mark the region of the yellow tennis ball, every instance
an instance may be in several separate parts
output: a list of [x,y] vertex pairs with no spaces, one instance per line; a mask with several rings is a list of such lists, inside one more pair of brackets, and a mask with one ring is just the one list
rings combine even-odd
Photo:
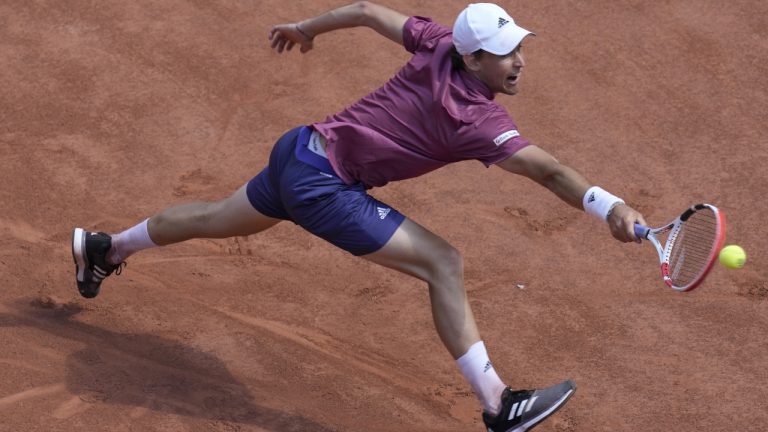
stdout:
[[743,267],[746,261],[746,254],[743,248],[737,245],[728,245],[721,250],[719,254],[719,262],[726,267],[734,269],[741,268]]

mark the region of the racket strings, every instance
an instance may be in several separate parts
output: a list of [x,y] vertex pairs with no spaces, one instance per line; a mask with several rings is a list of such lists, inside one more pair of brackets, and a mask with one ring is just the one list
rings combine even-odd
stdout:
[[712,211],[705,210],[695,212],[688,220],[681,224],[673,243],[670,253],[669,266],[669,274],[674,286],[686,286],[695,280],[709,267],[713,254],[713,250],[717,242],[718,228],[718,220],[716,214]]

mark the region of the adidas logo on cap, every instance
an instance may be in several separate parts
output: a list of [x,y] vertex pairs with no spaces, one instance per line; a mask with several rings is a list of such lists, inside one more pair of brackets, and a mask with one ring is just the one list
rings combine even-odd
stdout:
[[509,23],[510,22],[502,17],[501,16],[498,20],[498,28],[500,28]]

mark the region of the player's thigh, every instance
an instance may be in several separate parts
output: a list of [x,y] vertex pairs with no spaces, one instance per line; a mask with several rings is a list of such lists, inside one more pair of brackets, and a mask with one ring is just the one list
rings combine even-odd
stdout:
[[462,271],[462,259],[459,252],[445,240],[410,219],[406,218],[401,224],[386,244],[379,250],[362,257],[368,260],[386,267],[391,268],[427,281],[431,281],[443,276],[459,276]]
[[210,221],[212,227],[226,237],[237,236],[245,236],[257,233],[269,228],[283,220],[267,216],[255,209],[248,197],[247,192],[247,185],[244,185],[229,197],[219,202],[215,202]]

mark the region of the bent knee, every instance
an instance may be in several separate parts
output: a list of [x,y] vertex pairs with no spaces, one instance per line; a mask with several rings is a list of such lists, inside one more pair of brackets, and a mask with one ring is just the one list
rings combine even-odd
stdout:
[[463,258],[458,250],[449,245],[442,247],[430,254],[431,260],[431,275],[434,280],[459,279],[463,279]]

